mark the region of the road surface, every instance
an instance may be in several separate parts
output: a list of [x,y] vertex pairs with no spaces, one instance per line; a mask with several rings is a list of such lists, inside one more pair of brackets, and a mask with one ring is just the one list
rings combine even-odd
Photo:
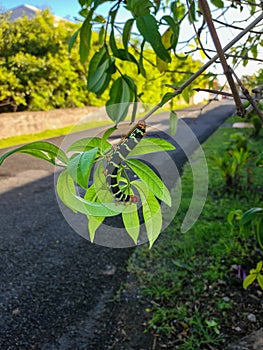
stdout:
[[[0,350],[106,350],[114,341],[114,317],[102,320],[105,308],[109,308],[119,286],[126,281],[127,273],[125,269],[126,263],[135,248],[118,249],[104,247],[93,244],[76,234],[64,219],[57,202],[54,190],[53,168],[44,162],[19,153],[6,160],[0,169],[0,217],[1,221],[0,232],[0,267],[1,271],[0,292]],[[201,143],[229,116],[235,111],[232,103],[214,104],[214,108],[204,113],[197,119],[185,119]],[[159,129],[168,127],[167,115],[153,117]],[[180,167],[186,159],[178,146],[174,157]],[[183,133],[183,125],[179,126],[177,134],[189,147],[189,152],[192,152],[191,140],[185,140]],[[56,138],[52,141],[59,145],[64,138]]]

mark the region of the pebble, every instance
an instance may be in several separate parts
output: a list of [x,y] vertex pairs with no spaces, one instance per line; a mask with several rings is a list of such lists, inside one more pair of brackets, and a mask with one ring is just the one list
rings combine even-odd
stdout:
[[230,300],[230,298],[226,296],[227,297],[223,297],[223,301],[225,302],[229,302]]
[[18,308],[17,308],[12,311],[12,315],[19,315],[21,312],[22,311]]
[[233,329],[238,332],[240,332],[242,329],[238,326],[236,327],[233,328]]
[[256,322],[257,320],[256,321],[256,316],[254,314],[250,313],[249,315],[248,313],[247,319],[251,322]]

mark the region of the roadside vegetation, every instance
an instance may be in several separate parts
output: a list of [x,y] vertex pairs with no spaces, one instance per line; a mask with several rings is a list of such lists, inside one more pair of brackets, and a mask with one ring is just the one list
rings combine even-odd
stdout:
[[[180,208],[174,220],[161,236],[151,251],[145,246],[137,249],[129,264],[129,271],[134,276],[142,298],[145,314],[145,329],[156,337],[156,348],[193,350],[200,349],[225,349],[227,345],[238,339],[263,326],[262,291],[258,283],[254,282],[245,291],[243,287],[244,279],[263,257],[263,253],[256,239],[255,227],[240,230],[238,220],[230,219],[232,210],[244,212],[252,207],[262,207],[263,192],[262,181],[262,168],[256,166],[257,157],[263,147],[263,129],[256,138],[251,136],[251,129],[234,129],[229,126],[219,129],[203,146],[209,168],[209,190],[204,210],[195,225],[185,233],[180,233],[180,226],[187,210],[193,193],[192,182],[192,173],[189,163],[185,165],[182,177],[182,200]],[[239,147],[237,140],[241,140],[249,155],[238,171],[238,175],[232,187],[227,183],[225,173],[219,165],[217,158],[224,157],[229,149]]]
[[[104,106],[109,97],[110,87],[114,84],[107,85],[103,91],[93,91],[87,87],[88,66],[86,62],[82,62],[77,45],[70,47],[70,54],[68,50],[69,39],[75,31],[79,32],[80,24],[64,21],[54,24],[54,17],[47,9],[31,19],[24,17],[10,23],[7,14],[0,14],[0,112],[9,112],[25,110],[36,111],[63,108],[81,107],[87,105]],[[154,66],[155,54],[149,47],[144,53],[144,69],[147,73],[147,79],[142,75],[138,75],[138,67],[128,60],[121,61],[119,69],[123,72],[127,71],[136,84],[138,97],[144,103],[157,104],[167,89],[164,85],[166,81],[173,82],[182,82],[193,72],[201,67],[201,62],[188,57],[183,60],[178,57],[174,57],[170,65],[170,72],[161,72]],[[96,25],[90,36],[91,44],[89,53],[91,58],[102,47],[104,38],[98,32]],[[201,86],[206,86],[213,75],[209,74],[197,79]],[[194,92],[189,89],[184,93],[183,99],[177,98],[182,102],[189,101]],[[113,82],[118,78],[119,71],[111,71]],[[93,23],[100,25],[99,19]],[[131,50],[136,55],[136,48]],[[120,46],[119,39],[116,45]]]

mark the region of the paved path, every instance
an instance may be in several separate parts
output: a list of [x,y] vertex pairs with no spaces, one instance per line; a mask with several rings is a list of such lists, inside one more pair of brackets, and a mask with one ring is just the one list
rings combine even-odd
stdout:
[[[51,167],[40,161],[21,154],[8,159],[0,169],[0,217],[1,221],[0,232],[0,277],[0,350],[105,350],[111,342],[111,330],[115,327],[109,319],[103,321],[108,333],[101,334],[99,326],[105,305],[112,299],[121,282],[125,281],[127,274],[125,270],[126,261],[134,249],[113,249],[91,244],[73,231],[64,219],[57,204],[53,186],[53,171]],[[214,109],[207,112],[197,119],[186,119],[187,123],[202,143],[234,110],[233,104],[216,104]],[[190,153],[196,144],[183,139],[183,126],[179,126],[177,135],[189,144]],[[174,157],[180,166],[185,159],[178,147]],[[162,119],[158,116],[152,118],[164,128],[168,125],[163,114]],[[53,142],[59,144],[62,139],[57,137]]]

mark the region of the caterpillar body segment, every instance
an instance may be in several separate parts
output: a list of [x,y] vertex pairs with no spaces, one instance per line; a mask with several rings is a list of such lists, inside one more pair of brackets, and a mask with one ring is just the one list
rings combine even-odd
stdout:
[[135,129],[130,132],[127,136],[123,138],[121,142],[114,150],[110,158],[107,159],[107,165],[105,170],[106,182],[109,188],[115,199],[119,202],[128,203],[126,202],[135,203],[139,200],[135,195],[131,195],[123,193],[119,186],[117,176],[118,178],[118,171],[122,162],[124,162],[129,153],[131,152],[140,141],[145,134],[146,129],[146,125],[144,121],[139,121]]

